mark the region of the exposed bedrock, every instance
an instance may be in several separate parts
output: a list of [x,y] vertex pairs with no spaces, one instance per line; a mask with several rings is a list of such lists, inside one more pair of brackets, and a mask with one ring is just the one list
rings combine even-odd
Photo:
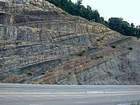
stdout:
[[48,2],[43,0],[41,1],[35,1],[25,0],[18,2],[14,0],[7,0],[10,2],[5,2],[0,8],[0,73],[0,82],[11,83],[30,83],[53,84],[67,84],[74,85],[72,84],[85,85],[101,85],[107,84],[111,85],[130,84],[140,84],[140,46],[140,42],[137,38],[129,36],[124,36],[119,33],[112,30],[98,23],[88,21],[80,17],[73,16],[56,7]]

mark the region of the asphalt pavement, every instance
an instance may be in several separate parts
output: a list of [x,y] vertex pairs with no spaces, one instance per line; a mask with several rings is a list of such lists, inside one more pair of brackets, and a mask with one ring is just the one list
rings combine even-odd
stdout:
[[140,86],[136,85],[50,85],[30,84],[4,84],[0,83],[0,105],[128,105],[128,103],[136,102],[140,100]]

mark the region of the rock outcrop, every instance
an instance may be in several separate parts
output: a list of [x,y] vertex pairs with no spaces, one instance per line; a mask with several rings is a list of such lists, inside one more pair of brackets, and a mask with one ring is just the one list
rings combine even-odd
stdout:
[[58,8],[46,1],[42,0],[1,0],[0,3],[0,54],[0,82],[21,83],[32,83],[55,84],[71,84],[88,85],[97,84],[95,85],[104,84],[140,84],[140,46],[140,41],[136,38],[129,36],[124,36],[119,33],[112,30],[98,23],[88,21],[80,17],[73,16]]

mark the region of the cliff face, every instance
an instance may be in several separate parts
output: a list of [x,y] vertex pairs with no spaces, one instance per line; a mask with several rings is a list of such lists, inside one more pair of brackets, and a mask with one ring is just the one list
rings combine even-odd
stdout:
[[46,1],[33,1],[27,0],[18,1],[14,0],[3,2],[5,1],[1,2],[0,10],[0,82],[33,83],[60,84],[125,84],[140,84],[140,46],[139,48],[140,42],[137,38],[124,36],[100,24],[88,21],[80,17],[72,16],[68,14]]

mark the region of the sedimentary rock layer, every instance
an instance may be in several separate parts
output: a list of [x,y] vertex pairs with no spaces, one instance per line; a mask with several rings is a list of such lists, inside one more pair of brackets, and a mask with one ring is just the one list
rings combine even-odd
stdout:
[[52,4],[46,1],[22,1],[18,2],[9,0],[8,2],[4,2],[0,9],[0,74],[0,82],[31,83],[59,84],[86,84],[90,85],[95,84],[140,84],[140,56],[139,58],[140,50],[140,41],[136,38],[128,36],[124,36],[119,33],[112,30],[98,23],[88,21],[80,17],[73,16],[56,7]]

